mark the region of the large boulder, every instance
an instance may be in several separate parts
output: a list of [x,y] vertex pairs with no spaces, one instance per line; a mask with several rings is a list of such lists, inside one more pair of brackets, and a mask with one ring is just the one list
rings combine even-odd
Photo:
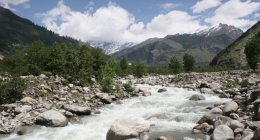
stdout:
[[149,125],[141,124],[133,121],[129,119],[123,118],[119,119],[117,119],[112,125],[108,131],[106,136],[106,140],[123,140],[133,138],[137,138],[143,132],[148,132],[150,127]]
[[260,140],[260,127],[256,129],[254,133],[253,140]]
[[216,128],[215,129],[213,132],[212,137],[213,140],[233,140],[234,138],[234,131],[233,133],[232,129],[225,125],[221,125]]
[[101,102],[105,103],[106,104],[111,104],[112,102],[112,100],[110,96],[106,93],[97,93],[96,95],[99,99],[100,97]]
[[260,121],[247,121],[246,124],[250,129],[255,130],[259,127],[260,127]]
[[231,102],[226,103],[224,107],[223,108],[223,113],[229,115],[227,114],[233,113],[237,111],[239,106],[238,105],[236,102],[233,101],[229,101]]
[[215,120],[224,113],[222,111],[220,108],[216,107],[212,109],[203,116],[198,122],[198,124],[202,124],[202,123],[206,122],[211,125],[212,125]]
[[38,116],[36,118],[36,124],[44,125],[44,126],[61,127],[66,126],[68,124],[68,120],[64,115],[57,111],[53,110],[49,110],[47,111],[42,113]]
[[241,140],[251,140],[254,135],[254,132],[250,129],[246,129],[242,132],[242,136]]
[[203,95],[196,94],[192,95],[189,99],[190,100],[196,101],[201,100],[205,100],[205,97]]
[[91,113],[91,108],[87,106],[83,107],[71,105],[66,104],[68,105],[64,105],[64,109],[68,111],[77,115],[90,115]]

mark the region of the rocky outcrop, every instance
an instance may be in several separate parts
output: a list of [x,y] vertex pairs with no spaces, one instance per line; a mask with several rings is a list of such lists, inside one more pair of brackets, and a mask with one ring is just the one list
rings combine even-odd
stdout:
[[40,114],[40,115],[36,117],[36,124],[47,126],[58,127],[62,127],[67,125],[68,123],[68,119],[63,115],[61,113],[54,110],[49,110],[45,112]]
[[174,138],[168,135],[162,135],[164,136],[160,136],[156,138],[154,139],[156,140],[176,140]]
[[123,118],[116,120],[115,121],[112,125],[108,131],[106,136],[106,140],[123,140],[133,138],[137,138],[143,132],[148,132],[150,127],[149,125],[141,124],[133,121],[129,119]]

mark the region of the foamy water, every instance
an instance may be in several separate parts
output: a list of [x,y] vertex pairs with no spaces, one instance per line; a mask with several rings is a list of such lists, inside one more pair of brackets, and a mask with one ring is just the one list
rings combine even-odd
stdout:
[[182,139],[184,136],[197,137],[190,132],[195,125],[197,121],[205,114],[205,108],[216,104],[228,102],[230,99],[217,98],[217,96],[208,94],[203,94],[207,100],[199,101],[190,101],[189,98],[194,94],[201,94],[195,91],[188,91],[181,88],[163,87],[167,88],[167,92],[160,93],[156,92],[163,86],[136,85],[139,88],[144,89],[148,89],[152,92],[152,96],[146,97],[141,96],[122,100],[122,104],[116,104],[114,103],[100,108],[101,114],[95,114],[88,116],[80,117],[80,124],[69,124],[68,126],[64,127],[55,128],[35,125],[35,126],[28,127],[27,135],[19,136],[15,134],[7,135],[0,135],[0,139],[9,140],[105,140],[107,131],[115,120],[121,118],[129,118],[140,123],[152,125],[150,132],[151,138],[164,134],[171,135],[177,139]]

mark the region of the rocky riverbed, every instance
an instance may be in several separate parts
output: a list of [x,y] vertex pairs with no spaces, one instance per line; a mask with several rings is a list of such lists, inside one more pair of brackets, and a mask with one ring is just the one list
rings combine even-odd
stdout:
[[[260,99],[258,99],[260,91],[260,79],[258,74],[247,71],[233,71],[229,72],[201,73],[188,73],[176,75],[169,75],[149,76],[138,79],[131,76],[124,78],[117,78],[115,81],[114,94],[102,93],[100,85],[92,77],[93,86],[88,87],[84,87],[78,84],[77,80],[69,84],[63,77],[53,76],[48,77],[44,75],[36,76],[26,76],[22,77],[26,82],[28,87],[24,92],[24,98],[12,104],[1,105],[0,122],[0,134],[16,133],[20,135],[26,134],[26,128],[22,126],[28,126],[36,124],[41,125],[55,127],[61,127],[65,126],[69,123],[79,123],[79,116],[83,115],[100,114],[99,107],[114,102],[120,103],[121,99],[137,96],[148,96],[152,93],[148,90],[136,89],[130,93],[125,91],[121,81],[131,81],[132,84],[162,85],[166,87],[174,87],[185,88],[189,90],[199,91],[201,94],[192,96],[190,99],[196,101],[205,99],[203,95],[205,93],[215,94],[222,98],[230,98],[233,100],[225,104],[217,104],[207,107],[207,113],[199,120],[197,125],[191,131],[196,134],[201,133],[205,134],[204,139],[214,139],[212,140],[225,139],[247,140],[254,139],[260,139],[260,111],[259,109]],[[122,139],[138,137],[143,140],[149,139],[147,132],[151,126],[134,122],[125,118],[122,118],[115,121],[115,122],[108,131],[107,135],[107,139]],[[166,139],[170,140],[175,138],[166,135],[156,139]],[[116,131],[122,127],[127,131],[121,133]],[[163,92],[167,89],[163,88],[157,92]],[[184,140],[192,140],[192,138],[185,137]]]

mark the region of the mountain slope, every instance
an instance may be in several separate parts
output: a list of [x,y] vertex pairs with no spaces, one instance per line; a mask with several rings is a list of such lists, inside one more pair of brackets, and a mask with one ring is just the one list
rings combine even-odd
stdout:
[[8,53],[12,47],[19,46],[25,46],[29,45],[34,41],[39,39],[45,43],[45,45],[50,45],[54,43],[54,42],[70,44],[75,47],[78,47],[84,43],[82,43],[70,37],[62,37],[58,35],[51,31],[50,31],[43,27],[36,25],[28,19],[22,18],[16,15],[9,10],[4,8],[0,6],[0,24],[1,22],[0,31],[0,52],[4,53]]
[[236,67],[243,67],[247,65],[246,56],[244,52],[245,47],[246,43],[252,39],[252,38],[259,37],[260,39],[260,22],[259,20],[256,24],[249,29],[243,34],[234,42],[225,49],[223,50],[214,57],[210,65],[218,65],[222,66],[225,65],[227,66],[232,65]]
[[109,55],[122,50],[129,48],[137,44],[137,43],[130,42],[124,43],[115,42],[111,41],[110,42],[98,41],[89,41],[86,43],[93,47],[94,47],[98,48],[97,47],[101,48],[106,55]]
[[[198,65],[208,65],[214,56],[223,49],[229,45],[238,37],[242,34],[242,30],[238,29],[233,26],[223,25],[225,24],[220,24],[217,26],[211,27],[200,32],[193,34],[173,35],[169,35],[162,39],[158,39],[158,41],[142,46],[135,50],[123,56],[121,56],[118,58],[125,57],[131,62],[141,62],[153,66],[162,66],[167,64],[169,60],[174,54],[178,59],[182,61],[182,56],[186,53],[190,54],[194,56]],[[117,52],[117,54],[121,52]]]
[[116,52],[110,55],[115,58],[120,58],[120,57],[136,50],[137,50],[137,49],[149,44],[160,41],[161,40],[163,39],[157,38],[151,38],[149,39],[148,39],[140,43],[128,48],[124,49],[123,49],[120,51],[119,51]]

